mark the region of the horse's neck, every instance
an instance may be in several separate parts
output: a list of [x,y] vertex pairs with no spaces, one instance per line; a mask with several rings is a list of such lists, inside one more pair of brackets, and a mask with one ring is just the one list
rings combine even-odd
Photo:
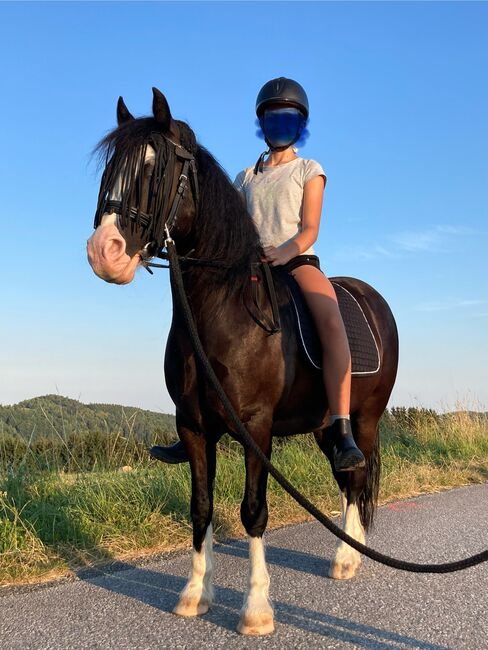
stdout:
[[195,314],[204,313],[211,319],[215,319],[208,305],[216,312],[235,308],[236,303],[242,304],[241,297],[250,280],[252,262],[258,262],[262,256],[262,250],[256,228],[239,195],[223,172],[217,168],[213,172],[208,174],[201,186],[201,201],[188,236],[176,245],[181,255],[180,243],[187,251],[194,250],[190,255],[210,263],[216,263],[220,266],[185,266],[184,281],[190,303]]
[[[248,259],[244,259],[233,266],[227,266],[227,262],[222,261],[222,266],[213,267],[209,266],[189,265],[184,267],[183,280],[186,296],[199,331],[206,331],[224,322],[230,326],[234,322],[241,322],[249,317],[245,305],[247,295],[250,291],[251,276],[252,272],[251,263],[259,260],[259,253],[251,251]],[[181,311],[181,305],[178,295],[177,287],[173,284],[172,288],[174,312]]]

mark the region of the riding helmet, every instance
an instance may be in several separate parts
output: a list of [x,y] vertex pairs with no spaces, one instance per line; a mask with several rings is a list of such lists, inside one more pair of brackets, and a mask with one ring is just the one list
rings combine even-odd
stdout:
[[300,109],[306,118],[308,118],[309,112],[309,108],[308,99],[305,91],[301,85],[292,79],[280,77],[269,81],[260,89],[256,102],[256,113],[259,118],[267,106],[276,102],[284,102]]

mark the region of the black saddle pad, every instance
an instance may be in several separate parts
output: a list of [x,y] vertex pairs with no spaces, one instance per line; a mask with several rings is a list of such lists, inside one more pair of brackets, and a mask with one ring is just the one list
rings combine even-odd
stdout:
[[[331,280],[335,291],[347,334],[351,355],[353,375],[365,375],[377,373],[380,368],[380,360],[378,348],[369,324],[361,307],[352,294],[338,283]],[[293,304],[299,338],[304,352],[310,363],[317,369],[322,369],[322,349],[315,325],[298,283],[291,274],[284,274]]]

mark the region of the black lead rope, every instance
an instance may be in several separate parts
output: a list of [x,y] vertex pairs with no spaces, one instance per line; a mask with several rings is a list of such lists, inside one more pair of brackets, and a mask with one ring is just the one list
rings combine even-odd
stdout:
[[172,282],[175,286],[194,349],[196,355],[204,367],[208,379],[223,405],[235,429],[231,435],[245,447],[252,450],[268,471],[283,488],[308,512],[324,526],[337,537],[361,553],[375,561],[390,567],[406,571],[420,573],[449,573],[465,569],[479,564],[488,560],[488,549],[462,560],[439,564],[421,564],[395,559],[368,547],[351,537],[319,510],[305,497],[293,487],[287,479],[277,470],[253,439],[239,419],[230,401],[224,391],[212,367],[209,362],[201,343],[186,295],[180,265],[173,240],[169,236],[165,243],[169,263]]

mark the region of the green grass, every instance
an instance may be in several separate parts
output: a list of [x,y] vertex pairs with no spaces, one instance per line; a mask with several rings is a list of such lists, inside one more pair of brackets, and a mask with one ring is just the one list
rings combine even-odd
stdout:
[[[18,456],[16,462],[6,463],[0,477],[0,583],[9,583],[61,575],[86,565],[114,558],[127,558],[150,552],[191,546],[191,529],[189,514],[191,487],[189,467],[163,465],[150,460],[139,446],[133,454],[127,452],[129,444],[118,448],[107,443],[103,449],[115,450],[97,461],[82,444],[91,471],[73,471],[74,461],[58,463],[63,456],[29,459],[30,449]],[[445,416],[415,411],[387,414],[381,422],[382,460],[382,477],[380,495],[381,501],[488,480],[488,421],[483,414],[461,412]],[[292,483],[320,508],[329,514],[340,509],[337,489],[327,461],[314,442],[312,435],[293,438],[275,445],[273,461]],[[214,524],[217,538],[244,534],[239,514],[244,482],[242,451],[237,443],[227,440],[219,445],[215,498]],[[270,478],[268,493],[270,528],[309,519],[308,515]]]

